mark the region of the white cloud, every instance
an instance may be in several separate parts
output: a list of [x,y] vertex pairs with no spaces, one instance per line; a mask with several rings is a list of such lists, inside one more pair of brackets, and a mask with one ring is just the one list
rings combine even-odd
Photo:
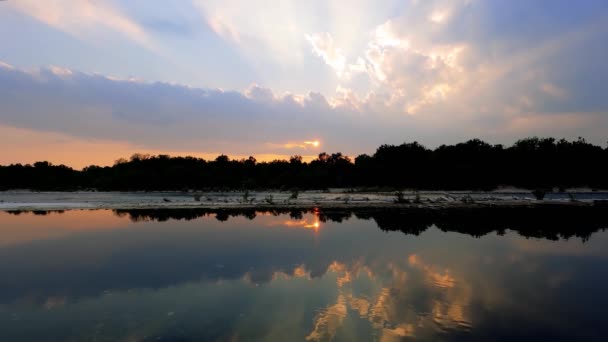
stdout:
[[434,11],[429,18],[431,21],[438,24],[441,23],[447,19],[448,13],[445,11]]
[[207,18],[207,21],[212,30],[217,34],[221,36],[229,39],[237,43],[241,42],[240,34],[236,28],[231,24],[231,22],[219,16],[212,16]]
[[246,97],[254,101],[266,103],[271,103],[275,101],[279,100],[271,90],[267,88],[262,87],[258,85],[251,85],[244,93]]
[[107,1],[77,0],[48,0],[42,1],[30,0],[8,1],[9,6],[52,27],[77,37],[89,40],[93,37],[101,35],[100,28],[108,29],[125,36],[139,44],[150,49],[156,48],[152,40],[140,26],[118,10]]
[[[381,89],[401,98],[404,103],[403,111],[409,113],[416,113],[422,106],[445,100],[458,84],[464,76],[458,61],[459,54],[467,47],[463,45],[453,45],[417,46],[410,43],[409,35],[402,36],[394,30],[395,22],[389,21],[376,28],[375,33],[364,54],[369,76],[377,81]],[[415,31],[412,35],[418,34]]]
[[9,69],[13,69],[15,68],[11,65],[2,61],[0,61],[0,68]]
[[[369,76],[366,92],[375,96],[385,93],[385,105],[404,113],[419,114],[439,118],[449,111],[451,120],[462,118],[491,122],[500,118],[510,120],[513,113],[534,112],[556,112],[559,104],[576,98],[562,80],[556,82],[552,79],[563,73],[565,66],[579,62],[579,68],[588,68],[584,60],[566,56],[592,41],[599,41],[608,32],[608,26],[595,22],[576,27],[558,36],[543,36],[534,32],[524,37],[499,37],[502,31],[492,32],[493,21],[502,19],[500,10],[491,5],[467,0],[457,1],[434,0],[408,3],[402,13],[376,26],[372,31],[366,46],[349,60],[336,46],[329,32],[316,38],[313,45],[317,54],[340,75],[351,75],[352,71],[365,72]],[[580,102],[572,102],[563,111],[574,112],[587,106]],[[344,89],[353,89],[348,77],[341,77],[339,86]],[[593,111],[597,113],[602,106],[596,101]],[[535,21],[531,18],[522,18],[522,25],[528,25],[526,20]],[[598,71],[605,73],[606,67],[598,67]],[[578,91],[580,100],[587,96]],[[366,93],[359,90],[357,94],[361,96]]]
[[304,28],[314,26],[314,17],[310,13],[303,13],[304,7],[293,1],[284,1],[279,4],[270,0],[243,1],[227,0],[194,0],[193,4],[199,9],[202,17],[215,33],[234,44],[243,51],[244,55],[255,60],[270,59],[277,65],[300,63],[303,57],[302,53]]
[[[318,32],[330,32],[335,45],[343,49],[342,54],[347,55],[366,39],[358,34],[373,28],[381,19],[391,13],[391,8],[399,4],[401,0],[335,0],[331,1],[321,0],[300,1],[296,0],[285,0],[278,2],[274,0],[193,0],[193,4],[198,8],[204,21],[210,26],[215,33],[237,46],[246,58],[258,62],[270,59],[275,64],[281,66],[301,65],[307,55],[308,46],[306,36]],[[332,64],[340,63],[337,56],[332,59]]]
[[567,98],[568,96],[567,91],[553,84],[549,83],[545,83],[541,86],[541,90],[545,93],[557,99],[563,100]]
[[326,32],[320,34],[310,35],[306,35],[307,41],[311,44],[313,52],[324,60],[326,64],[333,68],[338,76],[342,77],[344,74],[346,66],[346,59],[340,48],[336,46],[331,35]]

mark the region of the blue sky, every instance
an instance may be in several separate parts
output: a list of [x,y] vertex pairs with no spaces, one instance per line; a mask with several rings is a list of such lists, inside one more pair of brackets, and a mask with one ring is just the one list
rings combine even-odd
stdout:
[[[187,154],[209,157],[222,153],[238,157],[252,154],[268,158],[297,154],[312,156],[322,151],[341,151],[350,155],[373,152],[379,144],[417,140],[430,147],[477,137],[496,143],[510,143],[519,138],[534,135],[573,138],[581,136],[604,147],[608,138],[608,103],[604,91],[608,73],[608,5],[605,1],[417,0],[252,1],[220,0],[188,0],[164,1],[10,0],[0,2],[0,144],[14,151],[0,157],[0,163],[47,159],[79,166],[92,162],[109,164],[116,158],[136,152]],[[303,143],[320,140],[320,147]],[[95,159],[86,151],[97,151]]]

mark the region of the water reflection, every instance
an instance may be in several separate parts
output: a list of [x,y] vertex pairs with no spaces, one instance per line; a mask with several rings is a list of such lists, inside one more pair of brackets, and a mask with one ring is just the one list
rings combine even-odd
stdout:
[[[476,213],[419,211],[338,211],[318,210],[265,211],[203,210],[68,211],[43,215],[0,213],[0,273],[10,276],[0,278],[0,341],[78,340],[143,341],[256,340],[350,340],[396,341],[413,338],[425,340],[489,339],[494,340],[545,338],[558,339],[601,339],[605,321],[602,307],[608,306],[608,298],[603,289],[607,276],[608,236],[603,215],[591,212],[566,212],[557,218],[541,217],[549,212],[512,212],[519,216],[507,219],[508,212],[493,211]],[[584,215],[573,228],[565,215]],[[544,236],[540,240],[523,237]],[[559,222],[551,229],[549,222]]]
[[[608,217],[604,212],[604,208],[584,206],[547,205],[539,207],[518,207],[512,208],[494,207],[430,209],[424,208],[394,209],[372,209],[368,208],[354,209],[274,209],[270,210],[240,209],[182,209],[150,210],[146,209],[128,210],[114,210],[115,214],[121,217],[127,216],[134,222],[148,221],[191,220],[201,217],[214,216],[218,221],[225,222],[231,217],[245,217],[252,220],[258,215],[287,215],[298,222],[285,221],[285,226],[301,226],[307,228],[319,229],[320,222],[336,222],[340,223],[353,217],[360,219],[375,221],[380,229],[388,231],[400,231],[406,234],[418,235],[433,226],[443,231],[451,231],[465,233],[475,237],[480,237],[493,232],[503,235],[506,230],[517,231],[521,236],[555,240],[576,237],[586,241],[596,232],[608,228]],[[314,214],[314,222],[301,221],[304,214]]]
[[[375,272],[366,265],[356,264],[351,267],[334,261],[327,270],[336,274],[336,284],[338,291],[336,302],[321,310],[316,317],[313,330],[305,339],[310,340],[332,340],[343,325],[349,314],[368,322],[370,328],[374,330],[380,341],[398,340],[404,337],[426,336],[437,331],[428,328],[459,329],[463,332],[471,328],[470,318],[465,312],[470,300],[470,286],[461,283],[457,288],[452,277],[448,287],[433,282],[427,287],[420,287],[420,279],[427,277],[434,278],[437,274],[432,271],[433,266],[423,264],[414,253],[407,259],[415,261],[417,267],[413,269],[397,263],[391,263]],[[423,292],[431,300],[424,306],[412,307],[409,302],[415,294],[420,297],[421,293],[415,293],[416,289]],[[357,291],[357,284],[362,281],[372,283],[376,291]],[[418,267],[423,269],[422,275],[417,271]]]

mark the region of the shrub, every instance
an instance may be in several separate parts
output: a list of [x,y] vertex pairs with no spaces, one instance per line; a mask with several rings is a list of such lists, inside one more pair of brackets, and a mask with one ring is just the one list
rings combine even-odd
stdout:
[[395,196],[394,203],[410,203],[410,200],[406,199],[404,194],[403,191],[397,191],[396,193],[395,191]]
[[466,195],[461,198],[461,200],[462,202],[467,204],[474,203],[474,199],[469,195]]
[[543,200],[546,194],[546,190],[542,189],[535,189],[532,193],[537,200]]
[[417,190],[415,193],[415,197],[413,201],[413,203],[419,204],[422,203],[420,194]]

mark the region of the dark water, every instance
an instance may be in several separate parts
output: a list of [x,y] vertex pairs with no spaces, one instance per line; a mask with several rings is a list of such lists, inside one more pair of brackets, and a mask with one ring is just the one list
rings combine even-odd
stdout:
[[[461,340],[604,340],[608,330],[606,282],[608,278],[608,236],[603,219],[571,214],[559,220],[532,218],[522,219],[522,214],[470,213],[461,214],[425,213],[280,212],[69,211],[61,213],[0,213],[0,341],[273,341],[324,340],[347,341]],[[482,220],[478,217],[495,217],[494,221]]]

